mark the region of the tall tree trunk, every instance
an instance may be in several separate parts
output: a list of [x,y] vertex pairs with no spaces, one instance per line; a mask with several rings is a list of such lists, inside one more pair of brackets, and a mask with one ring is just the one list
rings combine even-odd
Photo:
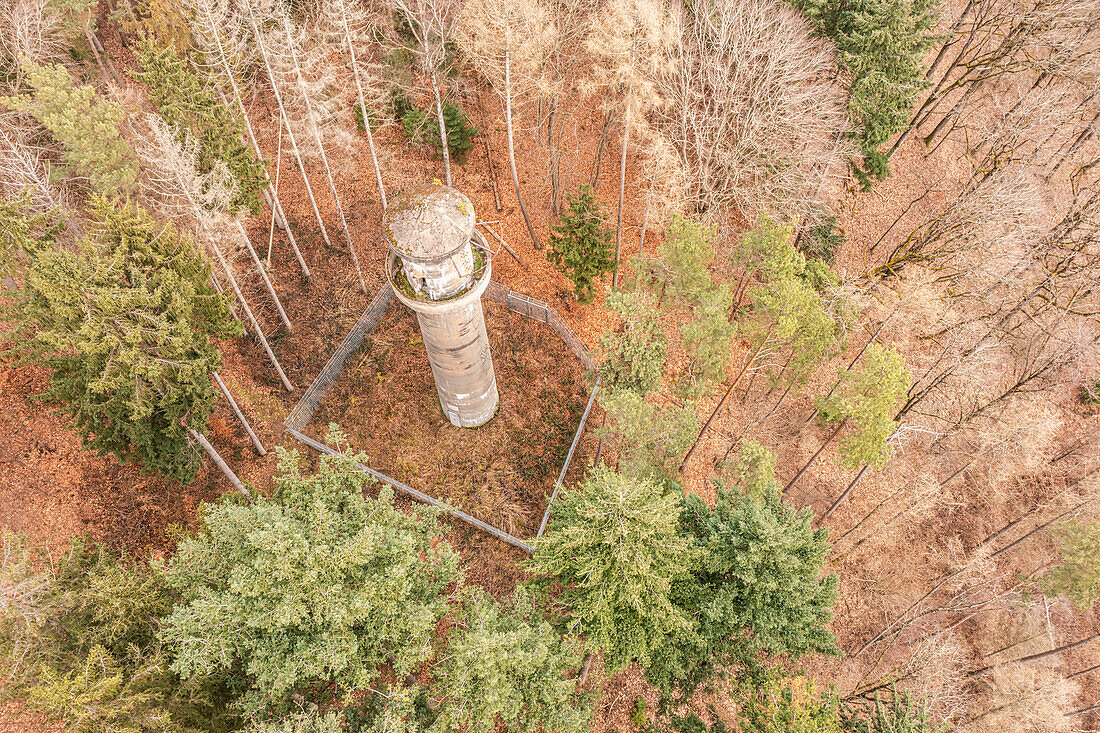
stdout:
[[856,476],[842,494],[838,497],[821,517],[823,523],[836,509],[850,493],[869,468],[869,464],[865,463]]
[[600,173],[602,158],[602,154],[605,147],[608,136],[611,120],[611,114],[608,112],[603,115],[601,126],[601,131],[598,145],[594,160],[593,169],[590,185],[593,189],[597,188]]
[[743,366],[730,384],[720,400],[703,425],[696,439],[682,460],[680,466],[680,471],[686,465],[705,435],[710,425],[716,416],[725,404],[743,375],[762,349],[766,339],[761,344],[751,355],[747,355]]
[[335,186],[334,180],[319,130],[313,116],[313,108],[306,88],[295,48],[289,18],[284,13],[282,19],[284,31],[290,51],[298,86],[304,102],[309,120],[309,127],[312,132],[319,151],[332,197],[335,203],[342,231],[362,289],[364,293],[368,293],[358,256],[348,229],[340,198]]
[[312,187],[292,128],[284,106],[275,75],[270,63],[250,2],[246,2],[250,21],[250,25],[263,60],[265,69],[279,110],[281,120],[286,129],[289,138],[291,142],[292,152],[304,182],[307,194],[309,199],[325,244],[332,249],[332,244],[320,213]]
[[234,413],[245,430],[259,455],[266,455],[267,452],[258,437],[245,417],[242,411],[216,370],[212,375],[217,385],[231,407]]
[[244,297],[228,263],[214,239],[208,236],[212,248],[230,283],[231,287],[256,335],[287,391],[293,391],[293,386],[278,361],[255,316]]
[[229,467],[210,443],[204,436],[191,428],[185,426],[190,437],[201,446],[225,476],[238,491],[245,496],[251,495],[236,475]]
[[347,18],[344,0],[338,0],[344,32],[354,78],[356,85],[359,103],[372,161],[383,209],[388,208],[387,199],[373,138],[372,131],[367,109],[356,57]]
[[[241,93],[234,76],[218,31],[212,15],[207,4],[208,0],[203,0],[202,7],[218,49],[218,60],[231,86],[238,109],[240,113],[257,159],[263,161],[263,155],[257,140]],[[264,166],[264,174],[267,185],[265,189],[265,197],[274,208],[277,217],[282,220],[283,228],[287,234],[288,240],[306,278],[312,277],[309,269],[299,249],[277,193],[270,185],[270,176]]]
[[639,247],[638,254],[640,259],[643,255],[643,248],[646,234],[652,194],[651,188],[647,189],[646,200],[643,217],[643,221],[639,241]]
[[618,200],[616,230],[616,255],[612,283],[612,288],[617,288],[621,254],[621,242],[625,185],[627,153],[630,127],[630,91],[628,87],[628,97],[624,115],[624,126],[620,160],[620,170]]
[[234,221],[241,239],[250,255],[253,262],[260,275],[269,294],[272,298],[281,319],[288,333],[293,331],[292,325],[284,308],[253,246],[250,241],[246,231],[238,218],[234,217]]
[[826,447],[832,443],[847,422],[847,418],[840,421],[833,431],[806,463],[783,489],[783,493],[787,492],[796,484],[815,462],[819,456],[823,453]]
[[[447,186],[452,186],[452,179],[449,149],[449,142],[438,84],[436,78],[435,68],[428,51],[426,37],[422,37],[421,42],[425,64],[428,69],[430,81],[437,113],[437,119],[440,137],[442,144],[442,153],[445,171],[445,182]],[[421,35],[425,36],[422,30]]]
[[512,119],[512,103],[510,69],[510,42],[506,30],[505,47],[505,110],[508,151],[511,174],[518,204],[535,250],[539,250],[542,246],[536,234],[526,209],[519,182],[514,152],[513,126]]
[[551,210],[556,217],[561,211],[560,159],[559,147],[557,143],[555,126],[558,102],[556,93],[548,102],[547,123],[547,141],[549,150],[548,171],[551,189]]

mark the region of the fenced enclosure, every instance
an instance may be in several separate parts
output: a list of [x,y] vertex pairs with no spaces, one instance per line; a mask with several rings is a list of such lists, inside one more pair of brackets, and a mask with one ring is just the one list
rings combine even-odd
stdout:
[[[344,369],[348,360],[362,345],[366,337],[377,327],[396,299],[388,281],[379,291],[324,365],[314,380],[283,422],[287,432],[298,441],[319,452],[337,456],[339,451],[301,432],[311,422],[317,410]],[[483,297],[505,305],[510,311],[551,327],[588,370],[596,365],[583,342],[573,333],[559,313],[545,302],[512,290],[495,281],[490,281]],[[404,483],[361,463],[356,463],[357,468],[415,500],[437,507],[449,515],[529,553],[534,551],[532,544]],[[573,436],[571,444],[543,513],[536,537],[541,536],[547,525],[552,505],[565,478],[585,428],[599,385],[598,377]]]

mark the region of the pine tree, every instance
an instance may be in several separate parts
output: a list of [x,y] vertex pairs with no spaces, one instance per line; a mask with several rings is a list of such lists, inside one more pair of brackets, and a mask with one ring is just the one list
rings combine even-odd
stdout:
[[592,470],[577,490],[563,492],[556,501],[549,530],[537,541],[535,556],[524,564],[528,570],[539,576],[539,584],[561,583],[563,590],[562,600],[568,605],[571,631],[583,634],[591,646],[605,651],[605,664],[610,673],[624,669],[632,660],[648,666],[651,655],[673,634],[692,635],[692,622],[687,613],[673,604],[670,594],[674,583],[688,577],[696,556],[687,539],[678,533],[678,493],[662,491],[656,483],[619,474],[602,465]]
[[733,294],[728,284],[723,284],[697,292],[692,309],[694,319],[681,324],[680,329],[684,348],[692,356],[692,378],[695,383],[691,391],[698,393],[708,386],[723,380],[732,354],[734,338],[738,327],[728,319],[733,301]]
[[[816,693],[813,681],[802,676],[788,677],[777,671],[769,671],[755,688],[746,696],[740,733],[844,733],[861,729],[847,727],[842,720],[836,692]],[[881,729],[883,733],[895,733],[893,727]],[[897,733],[910,733],[906,730],[897,729]]]
[[599,403],[607,417],[607,423],[601,433],[615,437],[619,456],[618,471],[634,478],[667,481],[674,476],[679,463],[698,431],[698,422],[693,405],[682,406],[672,405],[657,407],[632,390],[600,390]]
[[660,286],[663,297],[668,297],[688,303],[696,303],[715,285],[708,269],[715,260],[716,253],[715,248],[716,228],[688,219],[676,214],[668,227],[665,240],[658,248],[660,267],[655,274],[656,284]]
[[592,302],[595,295],[595,281],[614,269],[614,255],[610,231],[604,227],[605,217],[589,185],[582,185],[576,194],[567,196],[568,211],[561,216],[559,222],[554,226],[549,239],[550,247],[547,257],[560,271],[573,281],[578,302],[586,304]]
[[588,730],[588,711],[577,695],[575,681],[569,678],[579,664],[579,641],[573,637],[562,637],[538,611],[528,593],[522,587],[503,605],[480,589],[471,590],[467,597],[462,616],[449,638],[448,653],[441,675],[444,704],[439,724],[448,730],[463,730],[469,733],[493,733],[499,723],[518,733],[578,733]]
[[638,291],[629,292],[611,291],[607,299],[607,306],[623,318],[623,324],[618,330],[604,333],[600,341],[601,361],[599,369],[605,390],[613,391],[624,389],[633,391],[643,397],[660,386],[664,370],[667,353],[667,339],[661,330],[660,315],[644,294]]
[[[167,567],[169,583],[182,594],[183,602],[165,619],[163,637],[173,652],[172,669],[184,677],[241,669],[253,682],[241,705],[250,710],[275,704],[316,684],[350,690],[372,683],[385,662],[400,676],[428,657],[436,623],[446,611],[445,588],[460,577],[457,555],[441,539],[436,514],[425,507],[406,513],[394,506],[392,489],[382,486],[376,499],[362,495],[368,477],[354,465],[362,456],[322,455],[317,471],[310,475],[300,473],[296,451],[281,451],[274,493],[247,506],[224,503],[206,508],[201,535],[182,541]],[[339,442],[343,437],[334,432],[328,440]]]
[[902,357],[894,348],[872,343],[867,349],[858,368],[840,370],[838,386],[832,396],[817,400],[821,419],[826,423],[842,423],[853,428],[842,439],[839,452],[843,465],[852,469],[864,463],[881,470],[894,451],[887,441],[898,427],[892,416],[910,384],[910,376],[904,365]]
[[217,98],[212,78],[203,78],[171,47],[159,48],[147,39],[139,48],[140,71],[134,76],[149,87],[150,98],[162,119],[179,131],[180,143],[187,131],[198,141],[197,171],[201,174],[208,174],[219,161],[225,164],[239,187],[231,203],[232,212],[248,209],[254,214],[259,212],[262,204],[262,191],[266,184],[265,162],[257,159],[244,139],[245,129],[241,120]]
[[91,86],[76,86],[68,70],[59,64],[41,65],[24,58],[21,62],[30,94],[0,99],[14,110],[30,114],[42,124],[64,148],[61,160],[65,167],[61,175],[85,177],[94,192],[106,195],[115,195],[131,190],[138,172],[133,152],[121,135],[120,125],[124,118],[124,111],[118,103],[101,99]]
[[796,510],[784,504],[770,470],[775,461],[757,446],[750,450],[740,472],[751,480],[750,494],[722,479],[716,480],[718,499],[712,510],[695,493],[682,499],[681,531],[694,542],[701,555],[700,568],[689,581],[678,584],[674,594],[677,604],[698,623],[698,642],[683,637],[663,648],[649,674],[653,681],[664,688],[677,683],[691,688],[714,671],[737,663],[752,664],[758,652],[795,657],[810,653],[839,654],[833,635],[827,628],[838,593],[838,576],[821,574],[829,548],[826,529],[813,530],[810,509]]
[[865,189],[888,174],[887,159],[879,150],[892,136],[906,129],[913,106],[927,83],[924,78],[924,58],[937,41],[935,31],[938,4],[932,0],[792,0],[792,4],[804,12],[816,26],[818,33],[836,41],[840,69],[851,76],[849,87],[849,114],[859,127],[858,140],[864,156],[863,166],[853,166]]
[[1041,585],[1045,593],[1052,597],[1065,594],[1078,608],[1085,609],[1093,605],[1100,597],[1100,523],[1095,522],[1089,523],[1075,521],[1066,523],[1055,531],[1061,555],[1061,562],[1041,577]]
[[184,234],[158,222],[134,204],[119,204],[95,197],[89,210],[94,221],[78,248],[45,250],[37,255],[27,273],[21,308],[23,325],[34,333],[18,348],[52,370],[50,386],[43,396],[60,404],[60,412],[69,415],[86,448],[138,464],[183,482],[191,480],[201,463],[201,452],[191,444],[187,427],[202,432],[216,399],[209,375],[220,367],[220,354],[210,338],[240,335],[240,324],[232,319],[227,297],[210,288],[210,266]]

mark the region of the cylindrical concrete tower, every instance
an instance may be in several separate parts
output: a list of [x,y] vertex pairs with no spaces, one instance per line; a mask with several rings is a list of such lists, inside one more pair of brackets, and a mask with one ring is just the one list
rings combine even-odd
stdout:
[[468,198],[450,186],[426,185],[393,199],[383,216],[383,227],[389,248],[386,271],[398,299],[416,312],[443,411],[454,426],[479,427],[495,416],[499,398],[480,298],[491,278],[491,253],[483,237],[476,231],[473,205]]

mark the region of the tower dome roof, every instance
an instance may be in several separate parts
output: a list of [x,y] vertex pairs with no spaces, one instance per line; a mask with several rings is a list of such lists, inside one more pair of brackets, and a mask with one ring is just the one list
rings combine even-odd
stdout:
[[467,245],[474,230],[475,214],[471,201],[463,194],[449,186],[426,184],[400,194],[390,204],[383,215],[383,229],[389,246],[401,259],[427,263],[445,259]]

